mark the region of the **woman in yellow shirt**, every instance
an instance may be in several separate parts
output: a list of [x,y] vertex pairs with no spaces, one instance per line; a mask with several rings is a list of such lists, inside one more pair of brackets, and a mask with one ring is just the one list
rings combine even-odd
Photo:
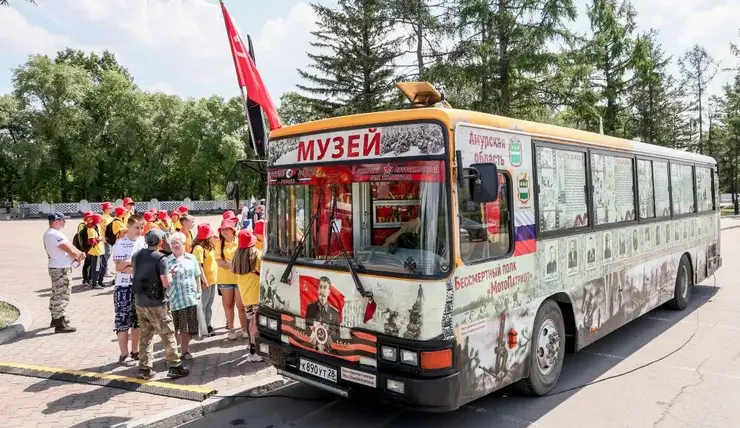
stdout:
[[248,355],[246,359],[249,362],[259,362],[263,360],[256,352],[257,314],[257,309],[259,301],[259,278],[262,253],[256,248],[257,238],[252,232],[247,229],[241,229],[238,235],[238,248],[233,259],[232,272],[236,273],[240,297],[244,305],[249,327],[249,331],[250,343]]
[[101,232],[101,224],[103,219],[102,215],[96,213],[92,217],[91,224],[88,225],[87,230],[87,234],[88,244],[91,246],[87,253],[87,254],[90,259],[90,285],[97,290],[103,288],[103,283],[104,273],[101,268],[101,259],[105,253],[104,241]]
[[216,260],[214,248],[219,242],[209,223],[198,224],[196,237],[193,243],[192,253],[199,262],[208,282],[211,286],[202,288],[201,297],[201,301],[209,335],[214,337],[215,333],[211,325],[212,315],[212,306],[215,299],[217,278],[219,268]]
[[232,261],[237,247],[235,222],[231,220],[223,220],[219,229],[219,241],[215,248],[215,256],[218,267],[217,280],[218,293],[222,296],[222,301],[226,317],[227,325],[229,331],[228,340],[235,340],[239,337],[239,333],[234,327],[235,306],[239,318],[242,338],[248,338],[246,327],[247,323],[245,310],[239,294],[237,292],[237,276],[232,271]]

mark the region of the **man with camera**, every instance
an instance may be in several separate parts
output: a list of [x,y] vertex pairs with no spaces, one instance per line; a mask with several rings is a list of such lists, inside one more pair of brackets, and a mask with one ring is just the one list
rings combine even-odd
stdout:
[[146,233],[144,238],[148,248],[137,252],[133,258],[133,288],[135,305],[140,327],[140,334],[139,377],[143,379],[150,379],[154,377],[152,361],[153,347],[153,337],[155,333],[160,336],[169,366],[168,377],[173,379],[189,375],[189,370],[183,366],[177,350],[173,320],[166,299],[166,289],[171,285],[172,275],[168,270],[165,255],[160,250],[166,235],[160,229],[152,229]]

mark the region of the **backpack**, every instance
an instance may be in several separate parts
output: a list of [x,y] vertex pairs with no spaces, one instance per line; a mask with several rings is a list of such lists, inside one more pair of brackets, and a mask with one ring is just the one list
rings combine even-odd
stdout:
[[88,242],[87,230],[87,226],[80,231],[73,237],[73,246],[83,253],[87,253],[92,246]]
[[112,246],[116,243],[117,239],[117,237],[113,230],[113,224],[117,221],[123,223],[121,219],[115,218],[106,226],[105,231],[105,237],[108,244]]

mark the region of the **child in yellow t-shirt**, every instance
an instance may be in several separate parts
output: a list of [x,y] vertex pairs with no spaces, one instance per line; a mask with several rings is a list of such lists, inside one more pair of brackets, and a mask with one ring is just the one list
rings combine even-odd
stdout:
[[237,276],[237,284],[247,317],[250,342],[249,352],[246,361],[251,362],[259,362],[263,359],[256,353],[257,315],[257,309],[259,301],[259,279],[262,255],[260,251],[255,247],[257,243],[257,238],[249,229],[241,229],[238,235],[238,247],[233,259],[232,270]]
[[94,288],[99,289],[103,288],[103,283],[104,273],[101,267],[101,258],[105,255],[104,241],[101,232],[101,226],[103,218],[101,214],[94,214],[92,217],[92,222],[87,228],[87,237],[90,248],[87,253],[87,257],[90,258],[90,285]]
[[197,234],[192,245],[192,253],[200,264],[203,271],[210,286],[202,289],[201,296],[201,302],[204,313],[209,336],[215,336],[215,332],[211,325],[212,315],[212,307],[217,291],[217,286],[218,266],[215,255],[214,246],[219,242],[210,224],[204,223],[197,226]]

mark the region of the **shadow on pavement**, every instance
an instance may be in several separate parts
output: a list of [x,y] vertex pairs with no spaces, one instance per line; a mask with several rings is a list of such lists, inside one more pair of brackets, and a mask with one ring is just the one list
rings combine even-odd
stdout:
[[113,426],[127,421],[131,419],[131,418],[112,416],[108,417],[97,417],[74,425],[68,428],[105,428]]
[[[299,427],[324,426],[357,426],[359,420],[364,428],[376,426],[406,428],[410,426],[421,426],[429,428],[457,426],[476,427],[529,427],[542,417],[618,364],[645,346],[679,322],[694,315],[696,310],[711,300],[719,289],[713,286],[699,285],[693,288],[691,305],[685,311],[675,311],[663,308],[658,308],[615,331],[578,353],[566,355],[563,371],[553,392],[547,396],[536,398],[521,396],[512,386],[493,393],[466,405],[454,412],[438,414],[417,412],[403,409],[393,404],[382,403],[371,397],[344,399],[306,385],[295,385],[281,390],[276,397],[264,396],[210,415],[185,425],[189,428],[219,426],[228,426],[229,422],[237,423],[246,416],[249,426],[284,426]],[[620,358],[604,358],[593,353],[609,354]],[[640,376],[638,371],[630,376]]]
[[[100,388],[94,388],[87,392],[70,394],[48,403],[47,408],[42,411],[43,414],[54,414],[59,412],[80,410],[104,404],[116,396],[128,393],[129,391],[121,389],[107,388],[105,393],[101,393]],[[100,418],[102,423],[104,419],[110,418]],[[85,423],[90,423],[90,420]]]

